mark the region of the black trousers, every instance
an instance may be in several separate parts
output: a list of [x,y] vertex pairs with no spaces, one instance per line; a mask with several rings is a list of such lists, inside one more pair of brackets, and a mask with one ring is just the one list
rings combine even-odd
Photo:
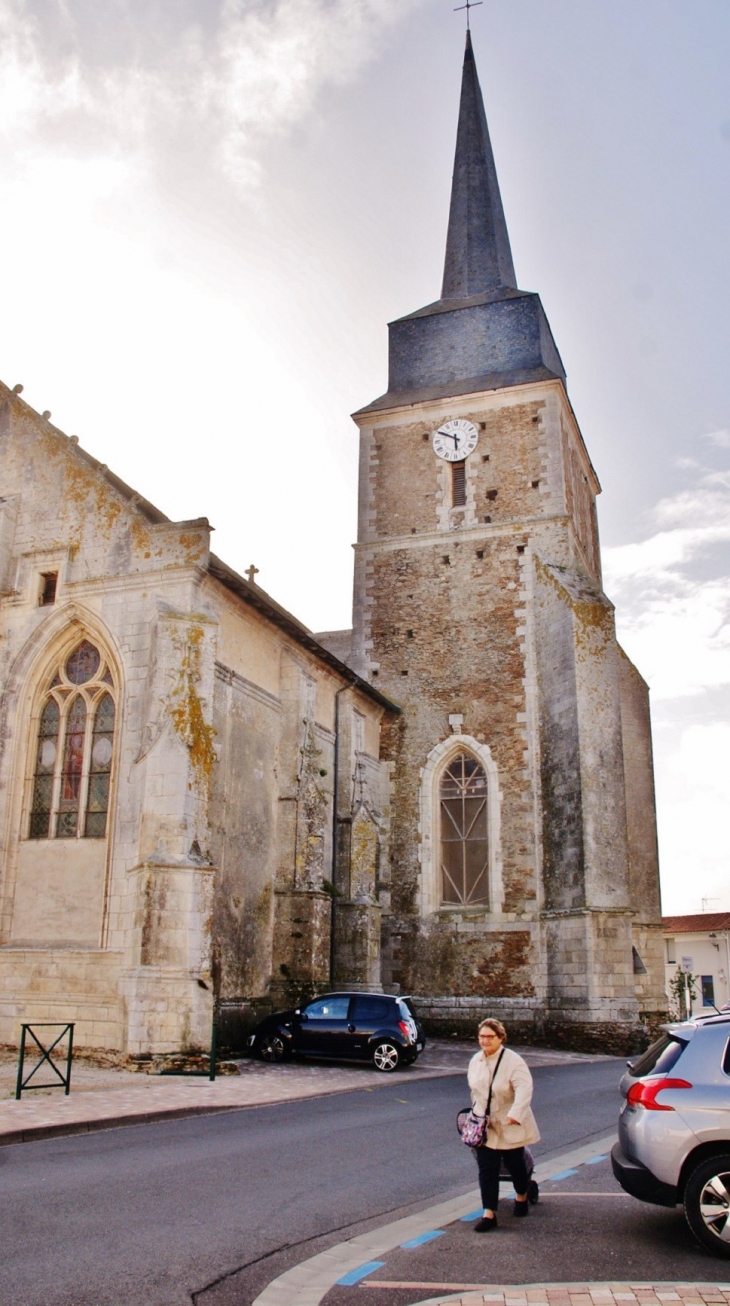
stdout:
[[527,1193],[529,1181],[524,1152],[524,1147],[500,1150],[487,1147],[478,1147],[474,1151],[479,1171],[479,1182],[483,1208],[496,1211],[499,1199],[499,1177],[502,1160],[510,1175],[516,1192],[521,1197]]

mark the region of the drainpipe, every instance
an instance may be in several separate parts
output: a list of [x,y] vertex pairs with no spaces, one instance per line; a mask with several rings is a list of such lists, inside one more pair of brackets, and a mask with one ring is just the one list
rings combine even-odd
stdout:
[[331,904],[330,972],[330,988],[334,987],[335,963],[335,929],[336,907],[336,875],[337,853],[339,773],[339,724],[340,720],[339,703],[340,695],[350,687],[345,685],[335,692],[334,753],[332,835],[331,874],[332,893]]

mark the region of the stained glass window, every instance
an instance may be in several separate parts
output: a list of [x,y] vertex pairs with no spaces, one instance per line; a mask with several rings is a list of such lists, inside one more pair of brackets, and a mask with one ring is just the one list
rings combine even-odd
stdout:
[[102,838],[106,835],[114,745],[115,710],[113,677],[99,650],[85,639],[55,671],[46,694],[39,723],[29,833],[30,839],[65,838]]
[[61,776],[61,788],[56,833],[58,837],[75,837],[78,825],[79,802],[81,787],[87,712],[85,701],[81,695],[77,695],[72,701],[66,717],[66,725]]
[[486,773],[477,760],[464,752],[456,756],[443,773],[440,786],[442,901],[444,905],[488,905],[488,787]]
[[100,666],[100,656],[98,650],[88,641],[83,641],[67,660],[66,673],[69,681],[73,684],[80,685],[86,683],[94,677]]
[[35,777],[31,815],[30,838],[47,838],[49,834],[50,819],[52,808],[52,793],[55,768],[58,752],[58,739],[60,719],[59,706],[53,697],[45,705],[41,718],[38,740]]
[[91,747],[85,829],[85,837],[103,837],[106,831],[106,824],[109,801],[110,771],[113,752],[113,735],[115,719],[115,711],[113,699],[107,692],[98,703],[95,714]]

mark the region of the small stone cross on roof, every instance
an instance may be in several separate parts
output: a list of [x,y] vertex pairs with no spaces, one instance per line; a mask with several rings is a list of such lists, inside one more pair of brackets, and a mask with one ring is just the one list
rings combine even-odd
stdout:
[[454,13],[462,10],[466,10],[467,24],[467,31],[470,27],[470,21],[469,12],[471,7],[477,7],[483,3],[483,0],[466,0],[466,3],[460,6],[454,7]]
[[255,584],[255,575],[259,573],[259,569],[252,564],[245,572],[245,574],[250,584]]

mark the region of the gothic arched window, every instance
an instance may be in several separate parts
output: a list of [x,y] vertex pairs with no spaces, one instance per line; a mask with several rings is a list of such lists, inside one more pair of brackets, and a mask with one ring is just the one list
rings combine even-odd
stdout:
[[441,776],[439,789],[441,866],[441,898],[443,905],[487,905],[489,901],[488,786],[486,771],[474,757],[462,752],[453,757]]
[[98,649],[85,639],[58,665],[43,701],[38,732],[29,833],[31,839],[66,838],[104,838],[107,826],[115,718],[114,686],[110,670]]

